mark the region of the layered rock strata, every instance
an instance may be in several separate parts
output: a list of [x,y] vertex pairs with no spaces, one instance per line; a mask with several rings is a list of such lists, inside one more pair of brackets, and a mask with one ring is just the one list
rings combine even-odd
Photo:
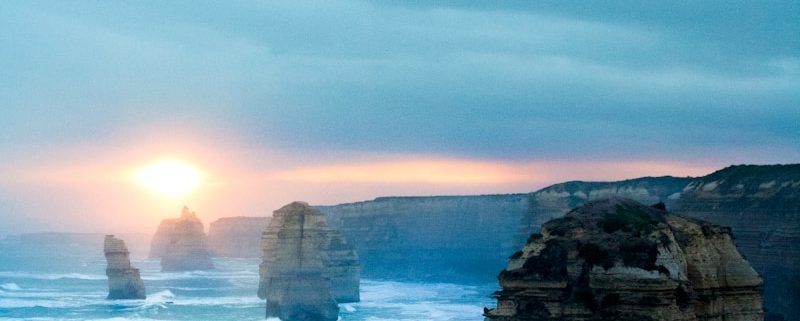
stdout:
[[104,241],[104,252],[107,263],[106,275],[108,276],[109,293],[107,299],[115,300],[120,299],[145,299],[146,295],[145,288],[138,269],[131,266],[129,256],[129,252],[123,240],[115,238],[114,235],[106,235]]
[[212,222],[209,226],[208,240],[213,255],[218,257],[253,258],[261,256],[261,250],[260,245],[261,233],[265,230],[269,223],[270,217],[225,217]]
[[554,320],[714,320],[753,321],[764,320],[760,291],[761,279],[736,249],[729,229],[698,220],[672,215],[658,208],[649,207],[628,199],[612,198],[591,202],[543,225],[540,234],[532,235],[523,249],[512,256],[507,268],[498,277],[502,290],[497,293],[497,308],[485,311],[486,320]]
[[285,321],[317,320],[321,321],[338,319],[338,308],[331,279],[332,269],[330,260],[332,243],[331,230],[327,225],[323,214],[303,202],[294,202],[274,211],[272,220],[262,236],[263,260],[260,266],[260,279],[258,296],[267,301],[266,310],[266,317],[277,317]]
[[507,255],[515,250],[512,241],[519,222],[527,206],[527,194],[512,194],[508,195],[410,197],[384,197],[369,201],[329,206],[315,206],[324,213],[330,226],[340,231],[358,253],[365,277],[437,281],[490,281],[495,272],[505,266]]
[[645,203],[664,202],[670,211],[687,216],[707,220],[714,223],[731,227],[739,250],[764,279],[764,304],[768,313],[768,319],[800,321],[800,287],[795,286],[800,283],[800,164],[785,165],[745,165],[731,166],[702,177],[692,178],[659,177],[638,179],[615,182],[571,182],[553,185],[530,194],[530,207],[523,216],[515,243],[521,243],[532,233],[537,233],[541,223],[552,218],[561,216],[575,207],[603,196],[623,196]]
[[680,192],[691,182],[693,178],[682,178],[667,176],[661,177],[646,177],[613,182],[593,182],[573,181],[552,185],[532,193],[528,197],[528,206],[518,225],[513,246],[518,248],[525,244],[525,241],[531,233],[536,233],[544,222],[554,218],[560,217],[570,210],[593,200],[610,197],[620,197],[629,198],[646,204],[665,203],[670,209],[680,196]]
[[213,270],[213,264],[202,221],[196,217],[195,213],[189,211],[187,207],[183,207],[180,219],[167,219],[162,222],[153,238],[150,255],[160,257],[161,261],[162,271]]

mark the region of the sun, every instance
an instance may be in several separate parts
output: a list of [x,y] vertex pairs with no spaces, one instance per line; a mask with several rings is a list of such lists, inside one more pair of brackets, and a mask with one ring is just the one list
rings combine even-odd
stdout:
[[138,183],[162,195],[172,197],[183,196],[188,194],[198,187],[201,181],[202,175],[200,171],[193,166],[179,161],[168,160],[158,162],[144,166],[135,172],[135,178]]

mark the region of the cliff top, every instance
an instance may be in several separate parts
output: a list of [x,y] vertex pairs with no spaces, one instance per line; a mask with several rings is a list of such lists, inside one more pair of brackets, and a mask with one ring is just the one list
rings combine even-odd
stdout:
[[300,215],[323,216],[323,214],[316,209],[310,206],[308,203],[300,201],[295,201],[289,204],[288,204],[273,212],[273,217],[292,215]]
[[569,181],[548,186],[533,193],[546,192],[559,192],[564,191],[572,193],[578,191],[592,189],[599,189],[611,187],[633,187],[656,188],[661,188],[669,190],[680,190],[695,178],[691,177],[681,177],[667,176],[651,177],[643,177],[617,181]]
[[[649,271],[667,272],[656,263],[659,246],[666,246],[672,242],[667,221],[671,215],[659,206],[647,206],[630,199],[614,197],[590,202],[571,211],[563,217],[549,221],[542,226],[542,234],[533,234],[527,243],[544,240],[552,254],[541,256],[524,262],[525,270],[535,271],[546,278],[553,279],[566,279],[566,261],[564,256],[568,248],[576,247],[578,256],[590,265],[600,266],[606,269],[616,266],[634,267]],[[703,227],[704,233],[729,233],[729,229],[719,227],[707,222],[691,220]],[[505,275],[514,279],[513,274]]]
[[[708,190],[717,190],[722,193],[726,193],[733,190],[738,189],[754,192],[759,189],[778,187],[787,182],[794,183],[793,188],[800,184],[800,164],[791,164],[779,165],[733,165],[717,171],[706,176],[699,178],[692,183],[694,187],[704,186]],[[714,182],[713,189],[706,184]]]

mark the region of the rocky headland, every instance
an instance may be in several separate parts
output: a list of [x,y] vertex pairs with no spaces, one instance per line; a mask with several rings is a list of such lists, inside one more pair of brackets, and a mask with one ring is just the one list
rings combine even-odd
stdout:
[[569,182],[550,186],[529,195],[529,207],[523,216],[515,240],[519,245],[533,233],[538,233],[540,224],[555,217],[560,217],[575,207],[599,198],[613,196],[627,197],[646,204],[663,202],[671,212],[690,217],[703,219],[719,225],[730,226],[738,248],[764,280],[763,291],[767,319],[800,321],[800,287],[795,285],[800,283],[800,164],[785,165],[740,165],[727,167],[706,176],[693,178],[659,177],[650,177],[614,182]]
[[[338,309],[335,290],[331,277],[332,268],[329,256],[332,242],[331,229],[327,226],[324,214],[302,202],[294,202],[275,211],[268,227],[262,236],[263,260],[260,266],[260,278],[258,296],[266,301],[266,316],[279,318],[286,321],[315,321],[338,320]],[[336,252],[343,245],[335,244]],[[355,270],[357,275],[358,266],[349,266]],[[340,237],[333,242],[344,241]]]
[[513,321],[518,320],[563,321],[574,320],[709,320],[754,321],[763,320],[762,298],[759,290],[762,280],[737,250],[729,229],[703,221],[669,214],[662,203],[652,208],[629,199],[611,198],[591,202],[573,210],[561,218],[554,219],[543,224],[540,234],[532,234],[523,249],[512,256],[507,267],[498,277],[502,290],[496,293],[498,308],[484,311],[487,320]]
[[255,258],[261,256],[260,240],[262,232],[266,229],[270,221],[271,217],[238,217],[229,217],[221,218],[209,224],[208,240],[213,256],[218,257]]
[[145,299],[146,295],[145,288],[138,269],[131,267],[128,248],[123,240],[114,237],[114,235],[106,235],[104,239],[104,253],[107,263],[106,275],[108,276],[108,283],[109,291],[107,299]]
[[161,258],[162,271],[213,270],[213,264],[202,221],[196,217],[195,213],[184,207],[179,219],[166,219],[161,222],[156,233],[153,237],[151,244],[150,258]]
[[621,197],[633,199],[646,204],[665,203],[670,209],[678,199],[682,190],[691,182],[692,178],[682,178],[667,176],[661,177],[646,177],[613,182],[593,182],[573,181],[552,185],[539,190],[529,195],[526,211],[519,223],[514,242],[514,247],[518,248],[524,244],[530,234],[537,232],[543,223],[551,219],[563,216],[568,211],[589,201],[609,197]]

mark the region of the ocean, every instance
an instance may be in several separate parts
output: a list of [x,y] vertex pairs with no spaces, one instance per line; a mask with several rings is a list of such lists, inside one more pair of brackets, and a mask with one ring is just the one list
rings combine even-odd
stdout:
[[[106,300],[107,291],[106,264],[101,245],[69,244],[0,244],[0,320],[215,320],[265,320],[265,302],[257,297],[259,259],[214,258],[215,270],[165,273],[160,271],[160,261],[132,253],[132,265],[140,269],[147,291],[147,300]],[[361,280],[361,302],[340,304],[340,320],[367,321],[396,320],[483,320],[482,308],[495,305],[491,295],[499,287],[495,284],[424,283],[389,280]]]

